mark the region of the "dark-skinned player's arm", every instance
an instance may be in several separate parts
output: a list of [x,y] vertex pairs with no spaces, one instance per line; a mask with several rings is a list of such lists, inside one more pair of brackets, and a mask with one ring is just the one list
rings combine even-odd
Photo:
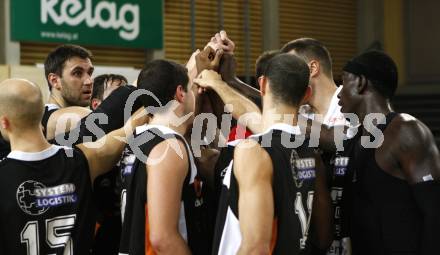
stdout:
[[398,132],[390,132],[396,136],[398,143],[393,143],[399,146],[393,146],[391,153],[396,156],[405,176],[413,191],[414,197],[422,214],[423,222],[423,234],[420,238],[421,242],[419,255],[437,254],[440,249],[439,235],[440,223],[440,155],[433,136],[428,127],[418,120],[414,119],[412,120],[398,120],[397,127]]
[[243,95],[250,99],[261,108],[261,98],[259,90],[243,82],[237,78],[236,73],[236,63],[234,57],[235,43],[230,39],[225,31],[221,30],[213,36],[207,46],[209,46],[215,49],[222,49],[224,53],[221,60],[219,69],[218,71],[221,75],[224,80],[231,86]]
[[144,113],[144,109],[142,108],[133,114],[133,116],[127,121],[123,127],[113,131],[101,138],[95,142],[82,143],[77,146],[84,154],[87,159],[92,183],[96,177],[105,173],[111,169],[117,163],[126,144],[126,140],[128,136],[131,136],[136,127],[144,124],[148,122],[148,116]]
[[273,168],[272,161],[268,153],[256,142],[252,140],[245,140],[238,145],[234,152],[234,162],[233,171],[238,183],[239,193],[238,207],[240,222],[240,229],[242,236],[242,241],[239,250],[237,254],[241,255],[248,254],[269,254],[271,247],[272,231],[274,216],[274,202],[272,182],[273,178]]
[[314,229],[313,232],[315,236],[314,237],[311,242],[312,242],[314,248],[320,251],[326,251],[331,244],[333,237],[332,207],[330,194],[329,189],[327,185],[326,170],[320,155],[317,153],[315,153],[315,164],[316,176],[314,196],[312,212],[311,225]]
[[178,230],[179,222],[179,216],[181,208],[181,193],[185,178],[188,172],[189,164],[186,147],[183,142],[176,139],[168,139],[155,146],[149,155],[149,159],[146,163],[147,179],[147,185],[146,196],[148,199],[148,220],[150,228],[150,239],[153,250],[158,254],[191,254],[189,248]]
[[260,91],[252,86],[245,83],[239,79],[236,75],[236,62],[234,56],[230,54],[223,54],[220,63],[219,69],[218,71],[224,81],[230,86],[249,99],[254,103],[261,109],[262,105]]
[[248,114],[247,116],[251,118],[246,124],[249,129],[254,133],[259,133],[262,131],[261,122],[261,112],[257,105],[256,105],[250,100],[246,97],[241,94],[224,82],[219,74],[213,71],[209,70],[205,70],[200,74],[198,78],[194,80],[195,84],[203,88],[211,89],[217,93],[224,103],[226,105],[231,105],[233,109],[229,109],[235,119],[239,120],[243,115]]

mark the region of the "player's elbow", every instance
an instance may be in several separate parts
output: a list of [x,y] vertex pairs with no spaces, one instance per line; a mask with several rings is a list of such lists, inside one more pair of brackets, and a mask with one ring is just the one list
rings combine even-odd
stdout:
[[153,232],[153,230],[150,234],[150,241],[151,247],[154,251],[155,253],[160,254],[170,254],[169,252],[173,250],[177,239],[179,238],[178,233],[165,233],[165,231],[161,231]]
[[265,255],[270,254],[270,246],[269,244],[259,243],[249,244],[251,243],[242,242],[242,243],[239,250],[238,255],[246,255],[250,254],[255,255]]

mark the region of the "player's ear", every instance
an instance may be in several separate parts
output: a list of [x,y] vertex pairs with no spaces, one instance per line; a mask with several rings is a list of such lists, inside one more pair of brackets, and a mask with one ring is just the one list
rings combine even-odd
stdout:
[[368,80],[364,75],[362,75],[358,76],[357,90],[359,94],[363,94],[366,91],[368,84],[369,81]]
[[311,61],[310,61],[308,65],[309,65],[310,73],[310,78],[314,78],[315,77],[319,74],[320,70],[320,63],[318,61],[314,60],[313,60]]
[[94,98],[91,100],[91,106],[94,111],[99,105],[100,105],[102,101],[100,99]]
[[258,82],[260,89],[260,95],[262,96],[266,93],[267,79],[265,76],[261,76],[258,78]]
[[309,85],[308,85],[305,92],[300,104],[301,105],[307,104],[309,101],[312,95],[312,87]]
[[56,89],[60,90],[61,88],[61,81],[60,76],[54,73],[49,73],[47,78],[49,83],[52,88],[52,89]]
[[176,99],[179,103],[183,103],[186,95],[186,93],[183,86],[182,85],[178,85],[176,89],[175,96],[175,101]]
[[5,130],[9,129],[10,125],[10,123],[7,117],[5,116],[1,116],[0,119],[0,124],[1,128]]

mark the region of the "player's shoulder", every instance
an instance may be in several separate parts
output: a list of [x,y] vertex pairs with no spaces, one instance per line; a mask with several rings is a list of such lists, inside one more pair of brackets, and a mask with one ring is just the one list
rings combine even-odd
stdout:
[[151,159],[157,159],[168,160],[172,162],[177,165],[187,162],[188,158],[188,153],[187,148],[183,140],[176,137],[169,137],[171,138],[164,139],[157,143],[151,150],[148,156],[148,162],[151,162]]
[[429,128],[422,122],[413,116],[409,114],[404,113],[400,113],[393,119],[389,125],[389,132],[386,132],[386,135],[390,140],[397,141],[404,147],[412,148],[416,149],[419,146],[424,146],[429,143],[433,140],[432,134]]
[[234,167],[233,171],[235,176],[239,179],[244,180],[253,180],[264,176],[268,176],[272,175],[273,167],[272,163],[272,159],[268,152],[256,141],[253,139],[247,139],[240,142],[236,147],[234,151],[234,158],[233,156]]
[[390,124],[390,127],[393,132],[390,133],[393,134],[401,136],[410,136],[420,138],[426,137],[430,132],[429,128],[422,122],[415,117],[409,114],[404,113],[400,113],[394,118]]
[[251,165],[253,164],[257,164],[257,165],[263,162],[265,162],[269,159],[270,161],[270,157],[266,150],[262,147],[262,145],[253,139],[247,139],[240,141],[236,146],[234,150],[234,162],[242,161],[246,162]]

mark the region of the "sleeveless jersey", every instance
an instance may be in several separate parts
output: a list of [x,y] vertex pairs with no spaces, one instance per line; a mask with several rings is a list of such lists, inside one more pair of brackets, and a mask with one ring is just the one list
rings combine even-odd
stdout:
[[[310,246],[307,241],[313,201],[316,173],[315,175],[315,161],[313,149],[308,148],[308,140],[300,135],[299,128],[284,124],[276,124],[266,132],[260,135],[251,136],[251,139],[256,139],[268,153],[272,160],[273,168],[274,222],[271,248],[273,254],[310,254]],[[233,170],[233,162],[232,160],[224,177],[214,240],[213,254],[236,254],[242,239],[239,226],[238,207],[239,189]],[[305,139],[302,145],[287,144],[294,141],[301,136]]]
[[205,233],[208,223],[202,219],[205,217],[204,213],[202,191],[202,183],[198,177],[194,159],[189,146],[186,142],[184,138],[167,127],[158,125],[149,125],[136,128],[135,140],[146,141],[139,147],[140,151],[134,151],[127,146],[121,164],[122,189],[121,198],[122,231],[120,245],[120,254],[154,254],[150,246],[148,215],[146,191],[147,187],[147,175],[144,162],[135,156],[140,152],[147,157],[154,147],[163,141],[167,139],[175,138],[183,142],[186,146],[186,151],[181,152],[188,157],[189,167],[188,172],[183,185],[182,190],[181,206],[179,216],[179,232],[188,245],[193,254],[206,254],[210,252],[211,243],[205,239],[206,237]]
[[29,153],[13,151],[0,162],[0,171],[3,176],[0,180],[0,192],[3,198],[0,207],[0,254],[26,254],[30,255],[43,254],[89,254],[92,242],[94,223],[93,219],[92,192],[88,163],[83,153],[79,150],[52,145],[49,149],[36,153]]
[[[354,159],[353,169],[354,173],[352,187],[352,196],[351,203],[352,207],[351,218],[351,230],[353,245],[353,254],[359,255],[370,254],[382,255],[391,254],[418,254],[420,248],[422,232],[422,218],[413,195],[410,185],[405,181],[390,175],[382,169],[375,160],[375,148],[364,148],[358,140],[355,149],[356,155]],[[395,113],[389,113],[385,125],[378,125],[378,128],[383,132],[387,126],[397,114]]]
[[54,104],[45,104],[44,108],[44,112],[42,117],[42,121],[41,121],[43,128],[43,132],[46,137],[47,127],[48,121],[52,113],[61,108],[58,106]]

